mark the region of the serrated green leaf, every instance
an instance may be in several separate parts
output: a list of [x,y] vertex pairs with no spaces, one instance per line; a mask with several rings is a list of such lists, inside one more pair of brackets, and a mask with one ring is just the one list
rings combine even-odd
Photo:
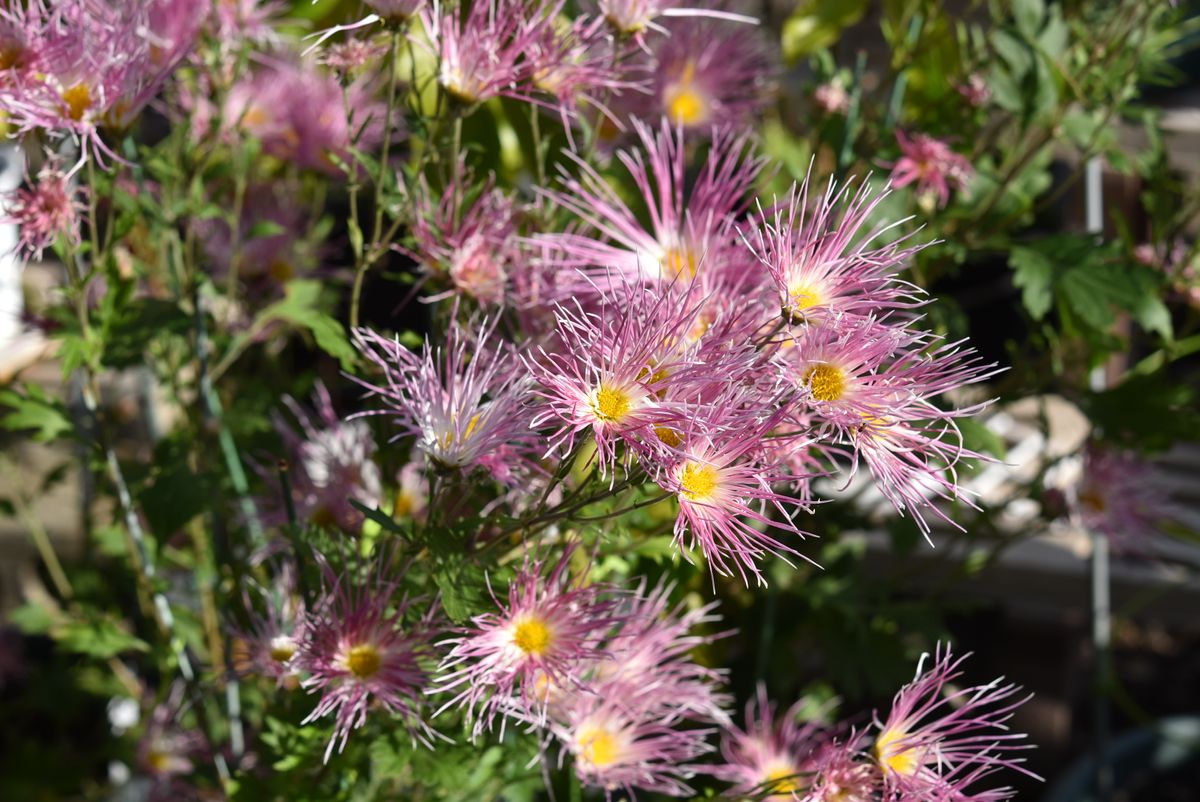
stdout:
[[130,651],[144,652],[149,650],[149,644],[126,631],[120,624],[110,618],[92,617],[87,619],[70,621],[55,629],[53,635],[60,645],[69,650],[101,659],[105,659]]
[[57,400],[49,397],[43,388],[37,385],[28,384],[23,387],[24,393],[13,390],[0,390],[0,407],[7,407],[11,410],[0,419],[0,426],[13,431],[33,430],[32,438],[42,442],[50,442],[67,433],[72,432],[73,427],[64,405]]
[[8,618],[10,622],[26,635],[40,635],[48,633],[60,619],[59,614],[47,606],[31,602],[27,602],[10,612]]
[[1070,268],[1063,275],[1059,284],[1061,297],[1075,314],[1087,325],[1094,329],[1100,330],[1107,329],[1114,320],[1112,305],[1113,298],[1111,285],[1105,282],[1106,276],[1093,265]]
[[1009,258],[1009,262],[1014,271],[1013,283],[1022,290],[1022,303],[1036,321],[1042,319],[1050,309],[1053,301],[1054,265],[1044,254],[1032,248],[1022,247],[1014,247]]

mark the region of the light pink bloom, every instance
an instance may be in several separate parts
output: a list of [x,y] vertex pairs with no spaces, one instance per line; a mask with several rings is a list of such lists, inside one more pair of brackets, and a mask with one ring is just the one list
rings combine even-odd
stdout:
[[213,32],[222,43],[248,41],[259,44],[273,44],[280,38],[273,26],[274,19],[286,12],[286,4],[280,0],[218,0],[210,22]]
[[953,151],[946,142],[921,133],[914,134],[911,138],[902,131],[896,130],[896,136],[901,152],[901,157],[892,168],[891,182],[897,189],[914,183],[918,193],[935,199],[938,207],[943,207],[948,203],[952,191],[963,191],[974,175],[974,168],[967,158]]
[[806,507],[804,501],[775,489],[788,478],[780,466],[759,459],[764,439],[782,420],[787,409],[780,410],[757,425],[712,432],[687,432],[679,449],[679,458],[656,478],[659,485],[677,496],[679,511],[674,530],[676,544],[688,550],[699,548],[713,574],[730,576],[735,573],[748,585],[750,575],[761,585],[767,584],[757,562],[769,554],[786,558],[786,554],[800,555],[797,551],[767,532],[773,528],[802,538],[806,536],[792,520],[797,511]]
[[[515,222],[517,211],[514,201],[494,186],[494,177],[488,177],[476,191],[472,191],[473,180],[461,158],[447,187],[439,194],[432,191],[422,176],[414,195],[412,233],[416,248],[408,252],[431,278],[451,285],[483,305],[503,304],[508,294],[509,274],[517,260],[516,227]],[[439,293],[428,300],[446,297]]]
[[425,6],[427,0],[365,0],[367,6],[369,7],[385,20],[394,23],[401,23],[406,22]]
[[[273,415],[273,422],[288,452],[291,483],[296,514],[300,521],[356,533],[361,527],[363,515],[349,503],[353,500],[369,508],[379,507],[382,497],[381,474],[374,460],[376,444],[369,426],[362,420],[343,421],[334,410],[331,397],[323,384],[318,383],[314,392],[314,417],[289,396],[283,399],[300,428],[298,432],[279,414]],[[279,524],[285,522],[284,512],[277,503],[267,505],[275,510],[273,516]]]
[[472,4],[465,14],[457,7],[442,7],[436,3],[420,12],[425,31],[439,67],[437,79],[442,89],[456,102],[470,105],[501,96],[522,97],[534,88],[533,83],[535,62],[525,57],[528,51],[535,49],[552,25],[563,0],[541,0],[531,3],[520,0],[481,0]]
[[1163,524],[1174,515],[1174,505],[1151,464],[1134,453],[1090,443],[1084,453],[1083,477],[1078,489],[1078,503],[1081,520],[1086,528],[1104,535],[1118,554],[1148,554],[1148,544],[1161,535]]
[[421,356],[365,328],[355,331],[355,343],[365,356],[383,372],[382,384],[375,384],[359,379],[354,379],[385,404],[387,408],[359,414],[391,416],[402,430],[395,438],[414,436],[416,445],[440,470],[468,472],[483,468],[501,480],[500,472],[514,482],[533,442],[526,406],[531,384],[509,344],[494,338],[494,321],[473,331],[452,322],[444,348],[434,348],[427,342]]
[[427,743],[435,734],[421,717],[428,674],[425,664],[431,660],[435,622],[433,610],[419,615],[408,597],[396,598],[404,574],[385,576],[388,560],[380,557],[374,566],[347,569],[340,575],[320,557],[324,580],[323,595],[305,618],[296,664],[306,675],[301,684],[310,694],[319,694],[319,702],[303,723],[310,723],[326,716],[334,716],[334,731],[324,756],[327,763],[334,747],[343,750],[351,731],[364,725],[372,702],[401,719],[401,725],[417,740]]
[[978,108],[985,106],[991,97],[991,90],[982,74],[973,71],[968,77],[966,81],[955,88],[970,106]]
[[492,727],[497,716],[544,726],[552,689],[575,688],[588,666],[605,656],[600,643],[617,621],[615,600],[611,588],[570,578],[569,563],[574,547],[570,545],[553,565],[529,557],[508,586],[507,603],[494,597],[498,611],[475,616],[458,636],[444,642],[452,647],[444,659],[434,691],[456,693],[438,712],[453,707],[463,708],[475,738]]
[[[810,760],[811,774],[811,783],[802,797],[803,802],[876,802],[881,792],[882,776],[879,769],[868,756],[866,750],[869,743],[865,733],[851,733],[844,741],[833,740],[819,747]],[[925,802],[919,799],[898,799],[893,802]]]
[[799,700],[777,720],[775,705],[768,700],[765,687],[759,683],[756,697],[747,704],[745,714],[745,730],[731,724],[722,732],[721,751],[724,762],[714,769],[715,776],[734,784],[731,794],[780,802],[804,797],[813,780],[815,758],[826,737],[820,724],[815,722],[802,722],[799,717],[805,700]]
[[[1030,746],[1019,743],[1026,736],[1010,732],[1007,724],[1016,709],[1030,697],[1016,698],[1022,689],[999,679],[985,685],[959,688],[957,682],[962,676],[961,665],[968,655],[955,659],[948,648],[939,648],[928,671],[923,671],[924,657],[914,680],[896,693],[889,716],[881,722],[876,718],[877,734],[873,748],[874,758],[883,774],[885,799],[967,800],[982,792],[967,788],[1003,769],[1011,769],[1038,778],[1022,765],[1025,759],[1017,754]],[[1012,795],[1010,789],[988,789],[984,798],[997,801]]]
[[[590,270],[593,283],[618,279],[626,282],[687,280],[703,271],[719,274],[744,272],[749,264],[736,241],[735,218],[747,205],[747,194],[764,162],[750,154],[748,138],[722,134],[715,137],[707,158],[690,191],[685,192],[687,160],[682,139],[664,120],[660,132],[638,122],[634,124],[642,149],[618,152],[618,158],[629,172],[649,212],[650,229],[595,169],[578,158],[579,179],[564,172],[562,191],[543,191],[548,200],[570,211],[589,227],[589,233],[546,233],[533,238],[533,244],[542,249],[542,261],[561,270]],[[575,282],[563,285],[563,294],[573,296],[589,291],[587,283]]]
[[671,124],[703,137],[717,128],[741,128],[756,119],[770,100],[772,69],[763,40],[756,28],[712,19],[691,18],[674,21],[666,25],[667,35],[654,38],[647,66],[653,81],[650,95],[630,95],[635,112],[649,123],[663,117]]
[[60,237],[77,244],[80,238],[80,217],[85,207],[78,196],[88,190],[74,187],[72,178],[62,171],[60,162],[52,157],[43,165],[31,187],[18,189],[0,214],[0,220],[16,224],[18,236],[17,253],[23,259],[40,260],[45,249],[53,246]]
[[632,38],[643,45],[647,31],[666,33],[666,29],[656,21],[662,17],[705,17],[757,25],[757,18],[712,8],[698,7],[679,7],[677,0],[596,0],[601,15],[618,36]]
[[304,616],[304,602],[296,593],[294,571],[289,568],[284,570],[271,588],[256,588],[255,596],[261,597],[261,611],[257,609],[249,593],[242,593],[249,622],[249,628],[235,628],[234,665],[239,674],[273,678],[278,686],[297,676],[296,657],[302,639]]
[[331,174],[356,167],[349,163],[351,145],[368,151],[382,139],[384,114],[380,103],[372,98],[365,87],[356,85],[349,88],[349,120],[342,88],[334,77],[307,64],[276,61],[265,65],[231,87],[225,102],[223,119],[226,125],[257,138],[267,154],[303,167]]
[[[900,223],[872,223],[872,219],[891,191],[886,187],[877,193],[866,180],[855,189],[851,180],[838,187],[831,178],[824,191],[811,186],[811,169],[797,189],[794,183],[786,198],[775,208],[773,218],[761,210],[753,233],[744,240],[766,268],[780,294],[783,315],[794,323],[818,322],[833,317],[883,315],[889,310],[915,307],[922,303],[923,290],[898,276],[922,245],[908,245],[906,235],[883,243],[881,239]],[[810,200],[810,187],[817,198]]]
[[840,81],[832,80],[821,84],[813,92],[813,100],[816,106],[823,112],[827,114],[846,114],[849,110],[850,96]]

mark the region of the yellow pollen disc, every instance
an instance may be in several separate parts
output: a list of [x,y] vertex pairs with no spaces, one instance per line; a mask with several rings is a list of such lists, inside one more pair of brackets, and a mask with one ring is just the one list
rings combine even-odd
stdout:
[[805,382],[809,384],[813,397],[818,400],[826,402],[832,402],[840,400],[844,395],[847,383],[845,374],[841,369],[829,364],[819,364],[808,370],[804,377]]
[[620,756],[620,750],[618,742],[612,733],[598,726],[591,726],[583,729],[580,733],[578,738],[580,758],[595,768],[604,768],[612,765],[617,762]]
[[690,60],[684,67],[677,81],[664,92],[664,110],[671,121],[684,126],[693,126],[705,122],[709,116],[709,103],[707,98],[694,87],[695,65]]
[[360,679],[367,679],[378,673],[382,666],[382,658],[377,648],[370,644],[363,644],[352,647],[348,652],[346,658],[346,667],[354,676]]
[[331,508],[326,505],[321,505],[314,510],[309,517],[310,522],[319,527],[333,527],[337,522],[337,517]]
[[668,427],[662,426],[654,428],[654,432],[660,441],[671,447],[678,447],[682,442],[681,436],[674,430]]
[[545,654],[549,647],[552,639],[552,632],[545,622],[532,617],[519,620],[513,632],[513,643],[526,654],[540,657]]
[[24,59],[24,53],[22,48],[17,45],[6,46],[0,47],[0,71],[8,70],[18,65]]
[[284,636],[278,636],[272,639],[269,649],[269,655],[274,662],[281,663],[285,663],[293,657],[297,650],[296,644],[290,637]]
[[147,755],[147,763],[153,771],[160,773],[167,771],[170,767],[171,763],[171,756],[165,752],[155,749],[151,749]]
[[689,461],[684,466],[679,476],[680,494],[691,501],[704,501],[710,499],[717,488],[719,483],[719,474],[716,468],[710,465]]
[[874,751],[877,762],[883,768],[897,774],[908,775],[914,774],[920,766],[920,760],[915,748],[896,745],[907,737],[908,733],[900,729],[886,729],[879,735],[874,746]]
[[816,288],[810,285],[800,285],[789,289],[788,293],[789,311],[802,317],[810,309],[823,303],[821,295]]
[[61,97],[67,108],[68,116],[75,121],[81,121],[92,104],[91,90],[86,83],[80,82],[62,91]]
[[799,783],[798,771],[793,767],[785,765],[769,768],[763,784],[764,789],[773,794],[790,794],[804,789]]
[[1106,500],[1096,488],[1089,488],[1080,493],[1079,499],[1081,503],[1092,510],[1099,512],[1103,512],[1107,506]]
[[680,246],[667,249],[662,259],[662,268],[665,274],[674,277],[686,274],[689,278],[696,275],[697,269],[697,262],[691,249],[685,246]]
[[592,397],[590,403],[592,411],[596,418],[605,423],[618,423],[627,416],[632,405],[632,400],[628,393],[620,389],[601,384]]

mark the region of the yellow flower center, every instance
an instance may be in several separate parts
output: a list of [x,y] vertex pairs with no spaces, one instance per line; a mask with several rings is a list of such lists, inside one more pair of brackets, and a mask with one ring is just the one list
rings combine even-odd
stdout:
[[537,618],[529,617],[522,619],[517,622],[512,635],[514,644],[525,654],[539,657],[544,655],[550,646],[552,639],[552,632],[545,622]]
[[684,466],[679,476],[680,494],[691,501],[704,501],[711,498],[718,486],[720,477],[717,469],[710,465],[689,461]]
[[632,405],[632,399],[628,393],[620,389],[602,383],[594,393],[590,401],[591,410],[597,419],[605,423],[618,423],[628,415]]
[[596,768],[605,768],[618,762],[621,750],[618,740],[611,732],[600,726],[588,726],[581,730],[578,737],[580,759]]
[[898,728],[884,730],[878,737],[874,746],[874,751],[877,763],[883,768],[897,774],[910,775],[915,774],[921,764],[920,757],[915,749],[910,746],[905,746],[901,742],[908,737],[908,733]]
[[661,426],[654,428],[654,432],[658,439],[669,447],[678,447],[682,442],[682,437],[674,430],[668,427]]
[[273,638],[270,643],[269,650],[269,655],[274,662],[281,663],[285,663],[293,657],[297,650],[297,646],[295,642],[291,637],[285,635],[281,635]]
[[664,274],[671,277],[677,277],[685,274],[689,277],[695,276],[697,271],[697,261],[691,248],[684,245],[668,248],[664,254],[661,261]]
[[272,260],[268,266],[268,275],[277,282],[282,283],[289,281],[294,277],[295,273],[293,266],[286,258],[279,257]]
[[678,124],[689,127],[704,123],[709,118],[710,104],[707,98],[694,87],[695,71],[695,64],[689,61],[685,66],[677,82],[671,85],[664,93],[665,110],[669,119]]
[[1106,500],[1097,488],[1089,488],[1080,493],[1079,499],[1082,504],[1092,510],[1098,513],[1104,512],[1107,506]]
[[832,402],[840,400],[845,393],[847,382],[845,373],[838,367],[828,364],[818,364],[808,370],[804,377],[805,382],[809,384],[812,395],[815,399],[826,402]]
[[67,108],[68,117],[77,122],[82,120],[86,112],[92,105],[91,91],[86,83],[80,82],[62,91],[61,97]]
[[824,303],[821,295],[814,285],[803,284],[788,288],[788,306],[787,310],[794,318],[798,318],[797,322],[804,322],[807,311]]
[[375,646],[369,643],[354,646],[349,650],[345,659],[346,667],[357,679],[367,679],[375,675],[382,668],[382,657]]
[[164,773],[171,767],[172,759],[171,755],[163,751],[156,749],[152,749],[148,752],[146,760],[151,770],[157,773]]
[[21,45],[14,42],[9,44],[0,44],[0,71],[12,69],[17,66],[24,60],[25,52]]
[[798,771],[792,766],[784,764],[768,768],[763,785],[764,790],[772,794],[790,794],[800,791],[804,788],[799,782]]

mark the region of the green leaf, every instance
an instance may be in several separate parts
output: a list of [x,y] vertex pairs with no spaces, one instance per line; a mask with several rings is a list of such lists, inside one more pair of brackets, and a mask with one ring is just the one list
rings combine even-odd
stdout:
[[284,299],[266,308],[260,315],[260,320],[269,319],[283,320],[310,331],[319,348],[339,360],[344,371],[352,369],[356,359],[356,352],[351,345],[341,324],[319,308],[321,286],[318,282],[310,280],[295,280],[288,283]]
[[845,28],[856,23],[861,19],[869,4],[867,0],[802,0],[784,24],[782,32],[782,48],[784,57],[789,63],[822,48],[830,46],[836,42]]
[[101,659],[106,659],[128,651],[144,652],[149,650],[149,644],[126,631],[121,624],[107,617],[90,617],[86,619],[71,621],[56,630],[54,635],[59,644],[69,650]]
[[8,407],[12,410],[0,418],[0,426],[13,431],[33,430],[32,438],[42,442],[50,442],[64,434],[72,431],[73,427],[64,405],[56,399],[51,399],[42,387],[28,383],[24,388],[24,394],[14,390],[0,390],[0,407]]
[[433,576],[441,594],[442,606],[448,617],[455,623],[462,623],[485,608],[488,601],[485,576],[482,568],[475,563],[467,560],[465,555],[457,558],[445,558],[441,560]]
[[388,515],[376,508],[369,507],[350,497],[348,501],[350,505],[361,513],[368,519],[379,525],[384,531],[399,535],[408,540],[412,540],[412,533]]
[[283,233],[287,230],[280,224],[272,220],[257,220],[244,235],[247,240],[270,238]]
[[1068,269],[1063,275],[1060,284],[1061,296],[1076,315],[1087,325],[1095,329],[1107,329],[1114,320],[1112,305],[1113,298],[1111,285],[1106,282],[1102,271],[1096,269],[1095,264]]
[[27,635],[42,635],[48,633],[59,620],[59,614],[47,606],[31,602],[27,602],[9,613],[9,621],[23,633]]
[[1020,32],[1030,39],[1035,39],[1042,27],[1046,14],[1046,9],[1043,0],[1012,0],[1011,7],[1016,26]]
[[1033,318],[1040,321],[1052,307],[1055,268],[1053,263],[1041,252],[1029,247],[1014,247],[1009,258],[1009,262],[1014,271],[1013,281],[1016,286],[1022,289],[1022,302]]
[[1007,451],[1004,439],[977,419],[971,418],[961,418],[956,422],[962,435],[963,446],[978,453],[987,453],[1001,459],[1005,457]]
[[181,336],[188,332],[192,323],[192,317],[175,303],[160,299],[147,298],[132,300],[118,307],[109,319],[102,359],[103,364],[111,367],[122,368],[142,364],[145,360],[145,352],[149,344],[167,335]]

